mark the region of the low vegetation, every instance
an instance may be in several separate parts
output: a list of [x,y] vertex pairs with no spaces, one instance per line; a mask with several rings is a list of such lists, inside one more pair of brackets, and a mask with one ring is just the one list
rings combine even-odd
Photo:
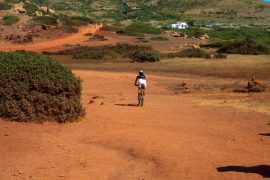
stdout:
[[270,54],[270,50],[268,46],[257,43],[253,40],[248,38],[244,40],[235,40],[230,42],[226,42],[218,51],[220,53],[236,54],[251,55],[257,55]]
[[149,46],[144,46],[125,44],[116,44],[118,45],[113,45],[97,46],[93,47],[87,46],[80,46],[69,49],[56,52],[43,52],[44,54],[51,55],[72,55],[74,59],[84,59],[97,60],[117,58],[128,58],[134,61],[141,62],[150,62],[159,61],[160,57],[159,53]]
[[11,5],[7,3],[1,3],[0,1],[0,10],[7,10],[11,9]]
[[122,30],[122,27],[118,26],[105,25],[99,29],[102,31],[106,31],[117,32]]
[[18,16],[11,15],[7,15],[5,16],[4,16],[2,20],[4,25],[9,26],[10,26],[17,23],[18,21],[19,23],[19,19],[20,20]]
[[160,28],[156,28],[151,25],[147,23],[133,23],[120,30],[116,32],[119,34],[132,36],[136,36],[141,37],[145,35],[143,34],[160,34],[164,31]]
[[59,28],[62,30],[66,33],[77,33],[78,31],[78,29],[77,29],[71,25],[69,24],[64,24]]
[[93,20],[87,17],[81,16],[73,16],[59,15],[59,20],[60,20],[66,24],[69,24],[71,26],[80,26],[90,24],[88,23],[93,23]]
[[225,43],[228,41],[235,40],[243,40],[247,38],[248,38],[252,39],[258,43],[263,44],[270,46],[270,38],[270,33],[269,29],[261,28],[210,28],[212,29],[205,28],[201,28],[193,27],[185,30],[181,30],[179,31],[188,35],[188,37],[199,37],[206,33],[210,36],[210,40],[208,44],[203,46],[206,47],[214,47],[212,48],[220,47]]
[[174,57],[183,58],[203,58],[207,59],[211,58],[211,54],[205,50],[201,49],[189,48],[190,49],[185,49],[179,52],[165,54],[162,56],[169,58],[176,58]]
[[25,2],[24,5],[24,7],[28,15],[33,15],[38,9],[38,7],[32,4]]
[[58,24],[57,19],[56,17],[52,16],[37,16],[32,19],[39,24],[46,25],[56,26]]
[[226,54],[218,53],[213,55],[207,51],[203,49],[194,49],[196,48],[185,49],[179,52],[171,53],[161,53],[155,50],[149,46],[136,45],[126,44],[118,44],[116,45],[92,46],[77,46],[70,49],[63,50],[56,52],[43,52],[44,54],[49,55],[71,55],[75,59],[101,60],[108,59],[122,58],[126,58],[130,59],[134,62],[154,62],[158,61],[162,58],[173,58],[177,57],[182,58],[203,58],[207,59],[212,58],[226,58],[227,56]]
[[76,26],[81,26],[86,25],[93,22],[92,20],[86,17],[78,16],[71,16],[71,17],[63,15],[58,16],[60,17],[53,17],[55,18],[55,22],[52,18],[51,23],[52,25],[56,25],[54,24],[58,22],[56,21],[61,21],[63,25],[59,28],[62,30],[67,33],[74,33],[78,32],[78,28],[77,30]]
[[42,122],[45,120],[55,120],[60,123],[72,121],[76,120],[85,113],[83,108],[80,101],[81,91],[81,82],[79,78],[75,77],[71,70],[58,63],[58,62],[48,57],[29,52],[0,52],[0,117],[15,121],[22,121],[26,122],[29,121]]

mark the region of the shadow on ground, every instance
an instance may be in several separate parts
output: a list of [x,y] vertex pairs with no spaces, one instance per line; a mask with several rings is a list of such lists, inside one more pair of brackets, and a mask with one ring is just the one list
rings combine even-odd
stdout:
[[270,136],[270,133],[262,133],[258,135],[265,136]]
[[117,106],[127,106],[132,107],[136,106],[137,108],[138,104],[114,104]]
[[221,167],[217,168],[217,171],[220,172],[229,172],[231,171],[236,172],[249,173],[253,173],[258,174],[266,178],[270,178],[270,166],[266,165],[260,165],[256,166],[249,167],[241,166],[231,166]]

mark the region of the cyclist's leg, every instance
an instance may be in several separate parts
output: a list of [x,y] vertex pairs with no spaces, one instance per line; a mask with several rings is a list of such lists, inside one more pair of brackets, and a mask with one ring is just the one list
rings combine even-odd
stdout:
[[141,86],[141,87],[143,95],[145,96],[145,92],[146,88],[144,84]]
[[138,85],[138,106],[140,102],[140,87]]

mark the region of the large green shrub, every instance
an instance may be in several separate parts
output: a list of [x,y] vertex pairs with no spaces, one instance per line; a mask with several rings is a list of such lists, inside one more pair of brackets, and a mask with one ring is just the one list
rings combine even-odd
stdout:
[[0,117],[16,121],[31,121],[42,122],[45,120],[51,120],[53,119],[59,122],[65,122],[77,120],[84,112],[83,108],[80,101],[81,91],[81,82],[79,78],[75,77],[71,70],[63,66],[56,61],[48,57],[29,52],[0,52]]
[[156,52],[155,51],[143,50],[140,49],[130,53],[130,56],[134,61],[139,62],[155,62],[160,60],[160,55]]
[[225,43],[218,51],[220,53],[236,54],[257,55],[266,54],[270,54],[270,50],[268,46],[261,44],[256,43],[255,41],[248,38],[244,40],[236,40],[229,42]]

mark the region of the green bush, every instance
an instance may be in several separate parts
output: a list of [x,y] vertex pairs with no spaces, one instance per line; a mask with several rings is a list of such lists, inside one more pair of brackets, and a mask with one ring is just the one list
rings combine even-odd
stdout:
[[204,34],[206,33],[210,36],[210,40],[208,44],[207,44],[203,47],[211,47],[218,48],[222,46],[225,42],[233,40],[243,40],[249,37],[255,41],[270,46],[270,35],[270,31],[265,28],[210,28],[212,29],[202,28],[193,27],[183,30],[178,30],[181,32],[188,35],[190,37],[199,37]]
[[160,57],[158,53],[154,51],[141,50],[137,50],[133,52],[130,55],[130,56],[134,61],[139,62],[155,62],[160,60]]
[[72,25],[80,26],[81,25],[86,25],[90,23],[93,23],[93,20],[87,17],[79,16],[73,16],[71,17],[70,17]]
[[7,10],[11,9],[11,5],[10,5],[7,3],[0,3],[0,10]]
[[237,54],[251,55],[255,55],[270,54],[270,50],[268,46],[261,44],[256,43],[254,40],[248,38],[244,40],[236,40],[229,42],[225,43],[218,51],[218,53]]
[[49,25],[56,26],[58,23],[56,18],[52,16],[36,16],[38,17],[34,17],[33,20],[38,23],[40,24]]
[[105,25],[99,29],[102,31],[108,31],[117,32],[122,30],[122,28],[121,27],[113,26]]
[[201,47],[206,48],[219,48],[223,46],[225,42],[223,41],[214,41],[216,42],[212,42],[205,44],[201,45]]
[[192,58],[203,58],[207,59],[211,58],[211,54],[208,52],[202,49],[188,48],[190,49],[185,49],[182,51],[174,53],[165,54],[166,57],[171,58],[180,57],[178,58],[183,58],[187,57]]
[[160,28],[156,28],[151,25],[152,24],[144,23],[134,23],[130,25],[129,25],[123,29],[119,31],[116,32],[119,34],[133,36],[143,36],[145,34],[160,34],[164,31]]
[[81,82],[79,78],[75,77],[71,70],[63,66],[53,59],[30,52],[0,52],[0,117],[16,121],[22,121],[26,122],[30,121],[41,122],[45,120],[57,120],[59,123],[77,120],[84,112],[80,101],[81,91]]
[[40,5],[47,5],[48,4],[48,0],[31,0],[32,3]]
[[143,62],[147,61],[152,62],[160,60],[159,53],[149,46],[142,46],[127,44],[118,44],[116,45],[92,46],[79,46],[69,49],[63,50],[56,52],[43,52],[44,54],[51,55],[72,55],[74,59],[82,59],[99,60],[118,57],[128,58],[134,60],[134,61]]
[[3,17],[3,24],[9,26],[17,23],[17,21],[18,23],[20,19],[19,18],[19,17],[11,15],[7,15]]
[[184,34],[188,35],[188,37],[195,37],[197,38],[205,34],[206,33],[208,33],[208,31],[201,28],[193,27],[183,30],[178,30]]
[[5,2],[10,4],[13,3],[20,3],[22,1],[20,0],[5,0]]
[[61,26],[60,29],[67,33],[77,33],[78,31],[79,30],[75,28],[71,25],[69,24],[65,24]]
[[32,4],[28,3],[25,2],[24,5],[25,11],[26,9],[27,14],[32,15],[38,10],[38,7]]
[[61,15],[60,14],[59,19],[66,24],[70,25],[71,26],[79,26],[86,25],[90,23],[93,23],[93,20],[87,17],[79,16],[71,16]]
[[207,33],[210,37],[210,41],[215,42],[219,41],[222,42],[230,41],[235,40],[243,40],[247,38],[251,38],[252,39],[256,42],[270,46],[270,38],[270,31],[266,30],[268,29],[260,28],[219,28],[221,29],[218,28],[214,29],[207,31]]

